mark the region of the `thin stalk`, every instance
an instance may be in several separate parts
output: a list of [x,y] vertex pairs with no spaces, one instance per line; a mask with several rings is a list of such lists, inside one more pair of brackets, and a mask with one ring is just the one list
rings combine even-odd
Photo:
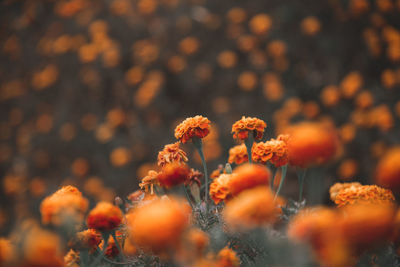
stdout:
[[103,240],[104,240],[102,252],[101,250],[100,253],[95,259],[93,262],[93,264],[89,266],[97,267],[103,257],[108,245],[108,243],[109,233],[102,233]]
[[302,169],[297,172],[299,184],[299,202],[301,202],[303,198],[303,194],[304,182],[306,173],[306,169]]
[[253,137],[254,133],[253,132],[249,132],[248,137],[248,138],[244,140],[244,141],[247,151],[249,163],[252,163],[252,148],[254,141],[254,135]]
[[270,185],[271,190],[275,189],[274,188],[274,183],[277,172],[277,168],[276,168],[272,166],[270,166],[270,169],[272,169],[272,177]]
[[184,191],[187,199],[192,209],[192,211],[194,211],[194,207],[188,192],[186,187],[187,186],[183,185]]
[[119,252],[120,257],[121,255],[122,261],[126,262],[125,261],[125,254],[124,256],[123,251],[116,237],[116,235],[115,231],[111,231],[113,232],[111,234],[115,242],[117,248]]
[[204,199],[206,207],[206,211],[208,214],[208,197],[209,199],[208,192],[208,176],[207,167],[203,151],[202,139],[198,138],[193,138],[192,140],[194,145],[196,148],[200,156],[202,162],[205,179],[205,195]]
[[275,195],[274,200],[275,201],[278,196],[283,184],[286,177],[287,169],[287,165],[283,165],[285,166],[281,166],[281,179],[277,190]]

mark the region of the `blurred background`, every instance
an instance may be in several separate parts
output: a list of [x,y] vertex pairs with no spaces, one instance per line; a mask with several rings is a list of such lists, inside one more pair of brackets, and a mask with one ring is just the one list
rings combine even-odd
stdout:
[[[343,146],[335,161],[329,165],[312,171],[308,180],[315,190],[307,190],[310,203],[329,203],[327,191],[334,181],[360,181],[365,184],[373,183],[374,170],[377,160],[392,146],[400,142],[400,0],[304,0],[300,1],[280,0],[63,0],[54,1],[38,0],[20,1],[2,0],[0,7],[0,234],[6,233],[15,222],[24,217],[38,215],[40,200],[64,184],[77,185],[84,194],[93,200],[113,200],[116,195],[124,197],[138,188],[138,181],[146,175],[148,170],[156,168],[157,155],[164,145],[175,142],[174,127],[187,116],[204,115],[212,121],[212,131],[205,141],[205,152],[210,171],[227,161],[229,148],[235,145],[231,135],[231,125],[242,116],[255,116],[267,122],[265,141],[279,134],[287,125],[300,120],[330,121],[337,127]],[[297,195],[297,180],[292,169],[283,191],[286,196]],[[189,165],[200,170],[199,158],[189,143],[182,148],[191,155]]]

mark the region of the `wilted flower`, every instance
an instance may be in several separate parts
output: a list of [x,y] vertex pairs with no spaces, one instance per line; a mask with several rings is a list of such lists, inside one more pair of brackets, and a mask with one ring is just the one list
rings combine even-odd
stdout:
[[123,217],[121,210],[116,206],[112,205],[111,203],[105,202],[99,202],[90,212],[87,218],[87,223],[88,227],[104,232],[111,231],[117,228],[121,224]]
[[43,224],[52,224],[58,226],[72,218],[75,222],[79,222],[83,221],[84,214],[87,210],[88,206],[88,200],[82,196],[82,193],[76,188],[72,186],[65,186],[60,189],[50,196],[46,197],[42,202],[40,208],[42,219]]
[[264,166],[256,164],[251,164],[247,163],[240,166],[234,169],[233,174],[230,178],[228,182],[228,188],[230,193],[234,196],[238,194],[244,190],[249,189],[261,185],[268,185],[271,175],[269,169]]
[[170,187],[176,186],[185,183],[189,178],[190,173],[191,173],[189,168],[186,164],[182,163],[171,163],[166,165],[165,165],[162,170],[158,175],[157,178],[160,185],[160,186],[169,188]]
[[241,144],[233,147],[229,150],[229,157],[228,161],[230,164],[234,163],[238,165],[242,163],[248,162],[248,157],[246,148],[245,144]]
[[189,218],[191,210],[187,203],[178,199],[170,198],[168,199],[163,199],[155,200],[145,205],[137,207],[127,216],[128,226],[130,230],[130,238],[132,238],[133,243],[147,251],[151,251],[158,254],[162,254],[172,250],[178,246],[183,233],[189,225]]
[[387,204],[394,203],[395,198],[393,194],[390,190],[382,188],[378,186],[374,185],[365,185],[363,186],[353,186],[346,188],[340,190],[337,194],[334,200],[335,204],[339,207],[342,207],[347,205],[362,204]]
[[210,128],[210,122],[206,117],[200,116],[199,115],[194,117],[190,117],[186,119],[180,124],[176,127],[175,132],[175,137],[183,143],[185,143],[195,137],[200,139],[203,138],[209,134]]
[[297,166],[305,168],[311,165],[324,163],[330,160],[335,155],[339,145],[337,136],[334,130],[319,123],[304,122],[290,127],[288,132],[290,136],[288,143],[289,161],[291,165]]
[[363,186],[358,182],[354,182],[350,183],[336,183],[330,187],[329,191],[330,195],[330,199],[334,202],[335,202],[336,197],[339,192],[343,189],[349,188],[352,187],[356,187]]
[[[139,182],[139,186],[143,191],[143,187],[146,193],[150,192],[152,195],[154,192],[154,185],[160,185],[159,181],[158,180],[158,175],[159,173],[153,170],[150,170],[147,175],[142,180],[140,184]],[[149,189],[150,187],[150,191]]]
[[273,224],[278,219],[279,209],[274,201],[274,196],[268,187],[261,186],[259,187],[247,190],[241,193],[227,203],[223,215],[225,220],[229,227],[233,229],[246,229]]
[[214,204],[219,204],[220,202],[230,198],[230,192],[228,186],[229,181],[231,178],[232,174],[221,174],[217,179],[216,177],[210,185],[210,191],[209,193],[211,198],[216,203]]
[[279,167],[283,166],[287,164],[289,159],[288,154],[287,144],[288,136],[286,135],[281,135],[276,139],[271,139],[270,141],[257,143],[253,146],[252,153],[252,157],[255,162],[259,162],[264,164],[270,161],[275,167]]
[[203,176],[203,174],[199,171],[192,168],[190,171],[189,175],[186,181],[185,180],[185,185],[189,185],[189,186],[195,183],[200,187],[201,185],[201,179]]
[[378,163],[375,173],[376,183],[384,187],[390,188],[392,190],[396,192],[400,192],[400,147],[396,147],[388,151]]
[[175,162],[182,163],[187,162],[188,160],[186,153],[181,149],[180,148],[180,142],[175,142],[177,143],[165,145],[164,149],[158,153],[158,165],[162,167],[164,167],[166,164]]
[[263,136],[264,131],[267,126],[265,122],[264,121],[257,118],[246,117],[244,116],[239,120],[237,121],[233,124],[232,129],[233,137],[236,139],[243,140],[247,139],[249,136],[249,132],[253,134],[255,140],[260,140]]
[[69,246],[76,250],[80,251],[81,250],[90,250],[91,252],[95,251],[98,246],[101,242],[102,241],[100,233],[93,229],[89,229],[76,233],[75,237],[70,241]]
[[219,251],[219,252],[217,256],[217,260],[216,265],[218,267],[239,267],[239,259],[236,253],[231,249],[227,247],[226,247]]

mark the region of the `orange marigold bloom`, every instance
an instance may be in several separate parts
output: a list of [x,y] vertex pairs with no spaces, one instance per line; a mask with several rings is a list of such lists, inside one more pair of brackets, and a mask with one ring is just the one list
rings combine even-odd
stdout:
[[81,250],[85,249],[86,250],[90,250],[91,252],[95,251],[99,244],[101,243],[102,239],[100,233],[99,233],[94,229],[88,229],[77,233],[73,240],[69,243],[69,246],[76,250]]
[[75,251],[72,249],[70,249],[68,253],[64,256],[64,267],[79,267],[79,253]]
[[255,140],[259,140],[262,139],[264,131],[267,126],[267,125],[264,121],[254,117],[255,118],[247,117],[243,116],[240,120],[237,121],[233,124],[232,129],[233,137],[236,139],[243,140],[247,139],[249,135],[249,131],[252,131]]
[[395,147],[387,152],[378,163],[375,173],[375,177],[377,184],[381,185],[381,186],[389,188],[396,192],[400,192],[400,147]]
[[230,164],[234,163],[238,165],[245,162],[248,162],[248,157],[246,148],[245,144],[241,144],[233,147],[229,150],[229,157],[228,161]]
[[336,183],[330,187],[329,191],[330,195],[330,199],[333,201],[335,201],[337,194],[343,189],[344,189],[352,187],[356,187],[363,186],[358,182],[353,182],[351,183]]
[[252,151],[252,157],[255,162],[259,162],[264,164],[269,161],[278,168],[287,164],[289,160],[288,155],[287,143],[288,137],[287,135],[281,135],[276,139],[272,139],[266,142],[261,142],[254,145]]
[[69,220],[72,218],[77,222],[82,222],[84,218],[84,215],[88,208],[88,200],[82,196],[82,194],[76,187],[72,186],[65,186],[60,189],[50,196],[46,197],[42,202],[40,206],[40,211],[42,216],[42,220],[43,224],[52,224],[57,226],[61,225],[64,221]]
[[375,185],[365,185],[363,186],[353,186],[343,189],[338,192],[334,201],[337,206],[341,207],[349,205],[364,203],[362,204],[386,204],[393,203],[395,199],[393,194],[390,190],[379,187]]
[[339,145],[338,137],[335,131],[331,128],[319,123],[303,122],[289,128],[288,132],[290,135],[287,145],[288,145],[289,161],[291,165],[297,166],[305,168],[311,165],[324,163],[330,160],[337,152]]
[[344,207],[341,211],[341,218],[336,222],[342,234],[351,245],[358,251],[379,245],[388,241],[392,235],[395,222],[395,214],[394,205],[364,205],[351,205]]
[[249,189],[261,185],[268,185],[271,175],[269,169],[266,167],[261,165],[255,164],[246,163],[234,169],[233,174],[230,178],[228,182],[228,188],[230,193],[234,196],[238,194],[244,190]]
[[205,117],[198,115],[194,117],[190,117],[186,119],[180,124],[176,127],[175,132],[175,137],[183,143],[187,142],[193,138],[203,138],[209,134],[210,128],[210,121]]
[[218,258],[217,261],[216,266],[219,267],[239,267],[239,259],[236,253],[231,249],[227,247],[226,247],[219,251],[217,258]]
[[13,244],[7,239],[3,238],[0,238],[0,266],[11,266],[12,263],[15,259],[15,248]]
[[189,217],[191,213],[191,210],[187,203],[179,199],[170,198],[168,199],[161,199],[155,200],[145,205],[137,207],[127,217],[128,226],[130,230],[130,236],[135,244],[147,251],[151,251],[157,254],[161,254],[172,250],[178,246],[183,233],[189,225]]
[[186,164],[176,163],[172,163],[165,165],[162,170],[157,176],[158,180],[158,181],[162,187],[166,187],[168,188],[170,187],[179,185],[183,183],[188,180],[191,173],[190,169],[189,168]]
[[63,256],[64,254],[61,247],[61,240],[58,236],[51,232],[45,230],[39,229],[32,229],[26,236],[24,240],[23,247],[23,260],[24,264],[21,266],[27,266],[34,267],[38,266],[45,267],[63,267]]
[[230,198],[230,192],[228,186],[229,181],[231,178],[232,174],[220,174],[218,178],[215,178],[211,184],[210,185],[210,189],[209,194],[211,198],[216,203],[214,204],[219,204],[220,202]]
[[205,250],[209,243],[210,239],[207,233],[206,233],[199,229],[193,228],[187,234],[185,238],[188,242],[189,245],[196,255],[201,255]]
[[224,219],[230,228],[234,229],[247,229],[272,224],[278,219],[279,209],[274,201],[274,195],[268,187],[261,186],[243,192],[227,203],[223,213]]
[[142,180],[140,184],[139,182],[139,186],[142,190],[144,189],[146,193],[148,193],[150,187],[150,193],[153,194],[154,192],[154,185],[160,185],[158,179],[158,175],[159,173],[153,170],[149,170],[147,175]]
[[187,162],[188,160],[186,153],[181,149],[180,148],[180,142],[175,142],[177,143],[165,145],[164,149],[158,153],[158,165],[162,167],[164,167],[166,164],[175,162],[182,163]]
[[111,204],[107,202],[99,202],[90,212],[87,219],[87,223],[88,227],[101,231],[111,231],[118,227],[122,223],[123,215],[121,211],[118,207]]

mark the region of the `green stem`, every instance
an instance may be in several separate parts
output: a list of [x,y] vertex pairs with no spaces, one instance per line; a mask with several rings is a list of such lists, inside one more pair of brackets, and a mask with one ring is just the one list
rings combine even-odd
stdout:
[[192,140],[194,145],[196,148],[200,156],[202,163],[204,172],[205,180],[205,197],[204,199],[206,207],[206,211],[208,214],[208,197],[209,199],[208,192],[208,176],[206,163],[203,151],[202,139],[198,138],[193,138]]
[[253,132],[249,132],[248,137],[248,138],[244,140],[244,141],[247,151],[249,163],[252,163],[252,148],[254,141],[254,136]]
[[277,171],[277,168],[275,168],[272,166],[269,167],[272,169],[272,177],[270,185],[271,190],[275,189],[274,188],[274,183]]
[[192,211],[194,211],[194,207],[188,192],[186,187],[187,186],[183,185],[184,191],[187,199],[192,209]]
[[125,261],[125,257],[123,253],[123,251],[117,239],[116,234],[114,229],[111,234],[115,242],[117,248],[119,252],[120,257],[121,255],[122,261],[126,262]]
[[102,233],[103,241],[104,239],[103,247],[102,251],[100,253],[95,259],[93,262],[93,264],[89,266],[97,267],[103,257],[108,245],[108,243],[109,233]]
[[281,179],[277,190],[275,195],[274,200],[275,201],[278,196],[283,184],[286,177],[287,169],[287,165],[285,165],[281,167]]
[[302,169],[297,172],[299,183],[299,202],[301,202],[303,198],[303,194],[304,182],[306,173],[306,169]]

